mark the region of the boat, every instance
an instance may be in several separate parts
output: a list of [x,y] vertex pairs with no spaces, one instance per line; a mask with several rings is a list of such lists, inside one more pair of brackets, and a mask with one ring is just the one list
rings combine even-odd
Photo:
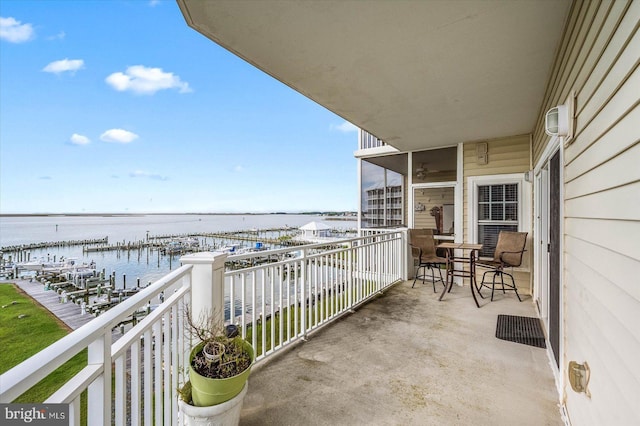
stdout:
[[28,271],[34,271],[38,273],[52,273],[61,274],[72,271],[86,271],[91,270],[91,275],[96,267],[94,260],[88,264],[86,263],[78,263],[77,258],[61,258],[61,261],[53,262],[42,259],[26,262],[18,263],[16,266],[20,269]]
[[60,261],[54,262],[50,261],[49,259],[39,258],[40,259],[33,260],[26,262],[22,262],[17,264],[18,269],[21,269],[29,271],[41,272],[45,270],[49,270],[57,268],[73,267],[75,263],[75,259],[66,259],[62,257]]
[[171,241],[166,244],[161,250],[165,254],[178,254],[190,252],[198,251],[200,244],[198,238],[178,238]]

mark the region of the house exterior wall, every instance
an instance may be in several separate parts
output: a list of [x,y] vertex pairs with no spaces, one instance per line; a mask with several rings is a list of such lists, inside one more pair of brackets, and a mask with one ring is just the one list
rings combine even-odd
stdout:
[[563,162],[564,208],[562,243],[564,268],[561,283],[563,302],[563,349],[560,360],[560,375],[567,378],[567,366],[570,361],[587,362],[590,368],[589,396],[574,392],[565,378],[562,391],[569,419],[573,425],[632,424],[640,423],[640,370],[637,363],[640,358],[640,190],[640,36],[638,29],[640,1],[574,1],[551,75],[544,102],[533,136],[534,164],[539,160],[550,138],[544,132],[544,112],[566,100],[573,91],[575,95],[575,126],[573,139],[564,142]]
[[[468,201],[468,177],[523,173],[531,169],[530,152],[530,135],[521,135],[512,137],[481,141],[487,144],[488,164],[478,164],[476,150],[476,141],[463,144],[463,196],[464,202],[463,206],[464,241],[470,241],[469,216],[471,207]],[[531,294],[531,279],[530,266],[532,262],[531,237],[531,230],[527,229],[528,234],[527,250],[523,259],[522,267],[515,270],[514,278],[518,287],[518,291],[524,294]],[[479,269],[479,274],[485,271]]]

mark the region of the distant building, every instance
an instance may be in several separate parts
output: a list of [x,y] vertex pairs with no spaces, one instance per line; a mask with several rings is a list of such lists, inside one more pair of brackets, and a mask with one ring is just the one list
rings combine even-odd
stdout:
[[323,223],[313,221],[299,228],[303,232],[301,236],[302,239],[309,239],[310,241],[317,238],[327,238],[331,237],[331,228],[327,225]]
[[362,227],[368,228],[388,226],[401,225],[403,222],[403,193],[401,184],[400,185],[389,186],[369,189],[365,191],[363,203],[364,206],[363,213]]

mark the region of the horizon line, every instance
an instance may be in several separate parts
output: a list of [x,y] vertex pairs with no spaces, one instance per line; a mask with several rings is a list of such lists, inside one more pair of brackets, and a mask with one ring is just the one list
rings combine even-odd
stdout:
[[283,211],[265,212],[134,212],[95,212],[91,213],[87,212],[80,213],[76,212],[55,213],[51,212],[27,213],[0,213],[0,217],[41,216],[138,216],[161,215],[281,215],[296,214],[307,215],[346,214],[357,214],[357,211],[345,210],[333,210],[321,211],[311,210],[309,211],[287,212]]

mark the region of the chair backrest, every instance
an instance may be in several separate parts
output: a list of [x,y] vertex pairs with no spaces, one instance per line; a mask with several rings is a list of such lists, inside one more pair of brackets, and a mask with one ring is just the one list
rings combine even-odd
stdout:
[[506,265],[516,267],[520,266],[522,262],[522,259],[526,244],[527,232],[522,232],[500,231],[494,255],[494,261],[500,262],[501,261]]
[[410,244],[413,248],[417,248],[421,249],[422,256],[430,256],[436,254],[435,242],[432,229],[409,229],[409,238]]
[[423,237],[428,236],[432,237],[433,235],[433,230],[431,229],[422,229],[412,228],[410,229],[409,230],[409,244],[412,245],[417,245],[416,240]]

